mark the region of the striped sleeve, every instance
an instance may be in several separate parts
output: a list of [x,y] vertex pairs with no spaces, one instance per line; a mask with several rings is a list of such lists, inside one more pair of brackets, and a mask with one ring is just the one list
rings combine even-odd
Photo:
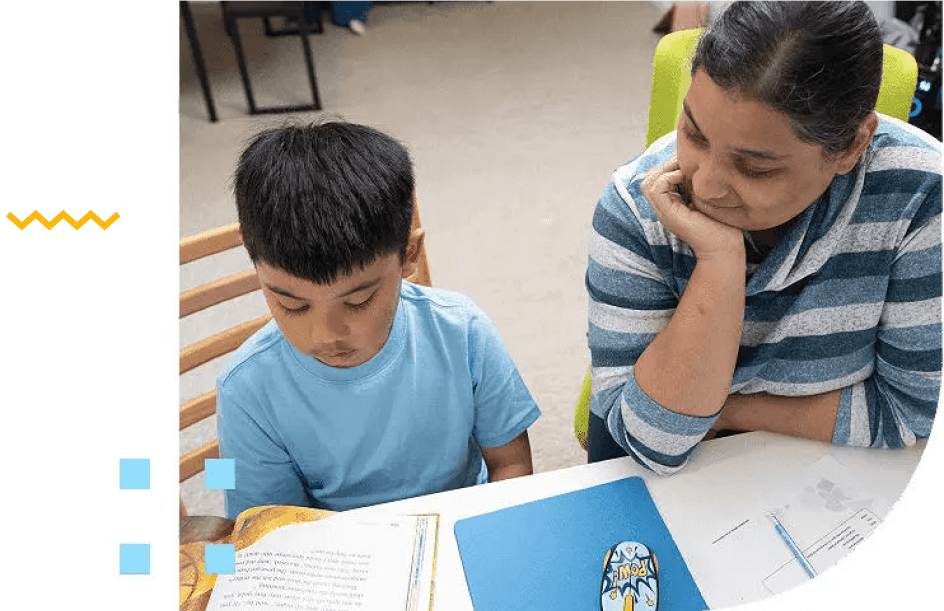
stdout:
[[844,390],[837,418],[833,442],[847,445],[896,448],[913,444],[917,438],[928,438],[939,400],[942,354],[941,300],[942,292],[941,209],[941,183],[938,175],[933,180],[908,232],[899,247],[893,264],[876,339],[874,372],[869,378]]
[[[618,181],[604,191],[593,216],[586,284],[589,295],[588,307],[592,386],[591,411],[604,420],[613,439],[640,463],[657,473],[668,474],[684,466],[694,446],[702,439],[716,419],[687,416],[667,410],[647,396],[635,381],[633,369],[637,359],[669,321],[678,303],[677,289],[668,283],[657,262],[671,261],[672,244],[658,234],[653,222],[641,214],[628,192],[617,187]],[[620,192],[631,198],[628,202]]]

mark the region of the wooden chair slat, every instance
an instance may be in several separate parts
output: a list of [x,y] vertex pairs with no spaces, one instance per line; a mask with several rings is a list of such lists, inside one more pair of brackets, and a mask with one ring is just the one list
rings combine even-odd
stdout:
[[180,311],[179,315],[181,318],[242,295],[258,290],[260,285],[254,269],[249,269],[188,290],[180,294]]
[[[406,279],[413,283],[431,287],[432,285],[431,277],[427,258],[425,244],[420,252],[418,260],[416,272]],[[421,220],[418,206],[415,206],[411,224],[411,231],[421,227]]]
[[180,460],[180,482],[183,482],[204,470],[205,466],[204,461],[207,459],[214,459],[219,458],[219,449],[218,440],[214,440],[183,455]]
[[180,265],[233,248],[242,244],[239,228],[239,223],[228,224],[181,240],[180,247]]
[[201,365],[236,349],[256,331],[268,322],[271,318],[271,314],[267,314],[260,317],[233,327],[184,348],[180,354],[180,374],[185,373]]
[[425,254],[421,254],[418,263],[416,273],[407,278],[408,281],[417,284],[430,287],[432,286],[428,265],[426,262]]
[[211,390],[196,397],[182,404],[180,411],[180,431],[214,414],[216,409],[216,390]]

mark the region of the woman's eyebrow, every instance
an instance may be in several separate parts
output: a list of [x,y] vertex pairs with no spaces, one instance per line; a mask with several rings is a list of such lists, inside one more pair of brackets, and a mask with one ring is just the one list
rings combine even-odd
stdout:
[[[749,157],[766,161],[780,161],[786,158],[766,151],[761,151],[749,149],[735,149],[733,152],[742,156]],[[694,118],[688,105],[686,100],[682,101],[683,110],[688,118],[699,133],[703,133],[697,122]]]
[[735,149],[735,153],[745,157],[749,157],[765,161],[780,161],[786,158],[775,154],[763,151],[758,151],[747,149]]
[[695,120],[685,99],[683,99],[682,104],[684,112],[688,118],[697,130],[701,133],[701,130],[696,120]]

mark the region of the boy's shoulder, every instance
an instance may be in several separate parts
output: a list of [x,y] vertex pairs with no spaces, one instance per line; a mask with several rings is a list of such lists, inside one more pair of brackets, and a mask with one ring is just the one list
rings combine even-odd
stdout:
[[464,323],[470,319],[484,315],[471,299],[461,294],[446,290],[419,285],[404,281],[401,288],[401,299],[404,304],[423,315],[449,319]]
[[265,368],[277,360],[275,353],[280,347],[281,342],[286,341],[274,319],[270,321],[248,338],[231,356],[217,376],[217,387],[222,387],[233,380],[241,370],[251,366]]
[[435,350],[441,350],[443,346],[450,346],[455,350],[469,350],[497,333],[493,323],[486,313],[467,296],[450,291],[411,284],[404,281],[401,291],[401,307],[409,312],[406,316],[410,321],[406,328],[417,348],[436,346]]

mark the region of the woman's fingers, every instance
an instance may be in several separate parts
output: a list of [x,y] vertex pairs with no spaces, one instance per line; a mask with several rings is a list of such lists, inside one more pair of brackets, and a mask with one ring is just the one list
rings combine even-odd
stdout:
[[678,186],[684,183],[684,176],[681,170],[673,170],[662,174],[656,178],[653,184],[653,191],[677,195],[679,194]]
[[680,185],[684,184],[685,178],[674,157],[670,161],[650,171],[643,180],[642,189],[644,195],[652,205],[660,219],[665,222],[664,216],[672,214],[679,214],[673,210],[680,207],[688,210],[684,200],[680,193]]
[[644,178],[642,186],[644,190],[647,190],[653,193],[677,193],[677,189],[676,185],[681,184],[684,180],[684,176],[681,171],[676,157],[674,155],[667,162],[649,171]]
[[718,251],[736,251],[744,248],[740,230],[722,224],[690,206],[690,198],[683,196],[682,192],[686,179],[679,166],[677,158],[673,156],[665,163],[651,170],[646,175],[641,186],[643,194],[652,206],[662,224],[679,238],[691,246],[697,256],[710,255]]

